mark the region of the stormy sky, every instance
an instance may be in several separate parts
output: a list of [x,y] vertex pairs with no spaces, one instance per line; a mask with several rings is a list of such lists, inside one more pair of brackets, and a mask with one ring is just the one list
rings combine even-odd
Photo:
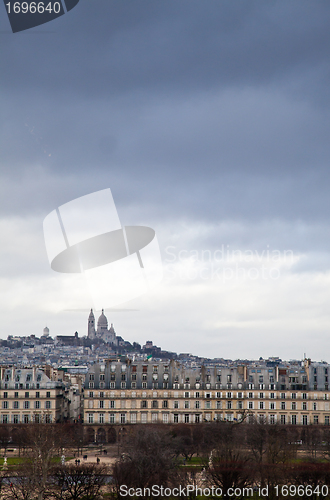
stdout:
[[52,271],[46,256],[42,224],[47,214],[69,200],[110,187],[123,225],[146,225],[156,230],[163,260],[164,280],[155,290],[105,313],[119,335],[132,342],[151,340],[165,349],[211,357],[244,358],[279,356],[284,359],[308,357],[330,361],[330,271],[329,198],[330,5],[327,1],[181,0],[81,0],[75,9],[48,24],[12,35],[4,4],[0,16],[1,63],[0,228],[0,289],[1,311],[0,336],[40,334],[47,323],[51,335],[85,335],[91,302],[79,280]]

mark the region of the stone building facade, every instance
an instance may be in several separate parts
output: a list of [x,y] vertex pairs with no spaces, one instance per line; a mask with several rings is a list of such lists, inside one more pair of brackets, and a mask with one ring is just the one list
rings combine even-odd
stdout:
[[16,424],[37,422],[35,423],[53,423],[62,421],[65,397],[64,386],[61,382],[51,380],[44,371],[36,367],[30,368],[0,367],[0,423]]
[[180,423],[195,424],[214,421],[233,421],[258,419],[273,424],[277,423],[295,425],[321,424],[330,425],[330,399],[328,381],[329,365],[325,363],[312,363],[308,361],[268,366],[263,364],[227,366],[212,365],[192,366],[188,367],[176,361],[147,361],[113,360],[94,364],[86,375],[84,407],[84,423],[88,426],[107,426],[132,424],[155,423],[173,424]]

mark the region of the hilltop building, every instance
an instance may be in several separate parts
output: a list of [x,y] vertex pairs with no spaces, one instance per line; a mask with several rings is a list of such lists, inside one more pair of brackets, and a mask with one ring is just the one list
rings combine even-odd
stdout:
[[117,337],[112,323],[108,330],[108,322],[107,318],[104,314],[104,310],[102,308],[102,312],[98,320],[96,330],[95,327],[95,319],[94,314],[92,308],[88,320],[88,339],[93,340],[97,338],[103,339],[105,343],[112,344],[118,347],[119,343],[119,337]]

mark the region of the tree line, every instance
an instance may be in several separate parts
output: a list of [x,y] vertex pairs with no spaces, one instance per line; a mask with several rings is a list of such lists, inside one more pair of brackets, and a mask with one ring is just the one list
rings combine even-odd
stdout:
[[[193,485],[217,489],[222,492],[222,497],[237,500],[248,498],[245,492],[250,491],[250,498],[262,498],[260,493],[264,492],[263,497],[271,500],[289,498],[315,499],[330,498],[330,429],[313,426],[304,427],[272,425],[257,421],[251,424],[211,423],[190,427],[184,424],[174,426],[169,430],[163,426],[135,427],[123,442],[121,456],[113,468],[112,496],[118,498],[123,497],[121,485],[148,492],[154,483],[171,489],[175,487]],[[196,498],[195,490],[189,497]],[[225,493],[230,491],[230,497]],[[147,493],[144,498],[150,498]]]
[[[95,464],[65,464],[61,459],[63,452],[79,455],[85,442],[83,426],[75,424],[33,424],[17,426],[0,425],[0,446],[5,453],[9,446],[16,447],[21,458],[15,466],[0,469],[0,500],[99,500],[111,497],[119,500],[126,497],[122,493],[121,485],[147,492],[141,497],[151,498],[148,492],[155,485],[171,488],[193,486],[201,488],[216,488],[222,492],[222,498],[241,500],[245,498],[262,498],[259,491],[267,493],[262,496],[271,500],[289,498],[315,499],[330,498],[330,428],[318,426],[292,426],[270,425],[257,421],[250,424],[241,423],[215,422],[190,426],[183,424],[168,426],[158,424],[126,426],[125,431],[120,433],[120,440],[114,447],[118,453],[118,458],[111,468]],[[185,490],[181,497],[196,498],[196,493]]]

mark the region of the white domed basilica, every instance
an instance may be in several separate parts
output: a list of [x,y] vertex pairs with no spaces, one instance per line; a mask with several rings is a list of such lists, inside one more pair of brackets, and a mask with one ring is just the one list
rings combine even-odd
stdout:
[[99,338],[103,340],[107,343],[115,345],[118,345],[118,340],[112,323],[110,329],[108,329],[108,321],[105,315],[103,309],[97,323],[97,328],[95,331],[95,319],[92,308],[88,320],[88,338],[92,340],[96,338]]

